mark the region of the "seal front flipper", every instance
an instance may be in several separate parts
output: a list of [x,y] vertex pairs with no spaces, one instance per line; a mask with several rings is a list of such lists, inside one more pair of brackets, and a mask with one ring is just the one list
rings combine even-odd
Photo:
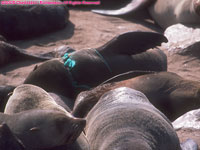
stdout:
[[133,13],[139,10],[141,10],[145,8],[155,1],[156,0],[133,0],[124,7],[117,10],[92,10],[92,12],[104,15],[118,16],[125,15],[131,13]]
[[102,51],[108,52],[109,51],[113,53],[123,54],[130,55],[138,54],[144,52],[149,49],[151,48],[155,48],[157,46],[161,45],[162,42],[166,42],[168,41],[166,37],[162,34],[153,32],[145,32],[139,31],[136,31],[132,32],[127,32],[117,36],[97,50]]
[[183,143],[181,143],[181,150],[199,150],[198,144],[193,140],[192,139],[188,139]]

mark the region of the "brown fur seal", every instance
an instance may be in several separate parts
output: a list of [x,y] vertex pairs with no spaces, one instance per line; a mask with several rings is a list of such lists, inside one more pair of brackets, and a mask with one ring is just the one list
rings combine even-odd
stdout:
[[5,122],[13,133],[21,140],[27,149],[46,149],[55,147],[70,143],[75,141],[76,139],[80,134],[85,126],[85,120],[69,116],[59,111],[43,109],[44,110],[34,109],[30,109],[32,110],[23,111],[19,113],[10,114],[6,114],[0,113],[0,123],[1,123]]
[[115,150],[113,149],[122,150],[161,150],[181,150],[179,140],[169,120],[158,110],[149,102],[145,95],[138,91],[128,88],[123,87],[108,92],[103,95],[98,102],[92,109],[87,116],[86,132],[86,136],[89,142],[91,150]]
[[[7,4],[5,3],[9,1],[2,1],[1,5],[0,6],[0,34],[4,36],[6,39],[11,40],[15,40],[24,39],[40,35],[54,31],[59,29],[63,29],[66,25],[69,16],[69,12],[68,11],[64,5],[60,5],[54,4],[55,5],[43,4],[29,4],[32,3],[42,3],[45,1],[10,1],[11,3],[13,2],[14,4]],[[21,4],[20,6],[19,2],[24,3],[29,3],[27,4]],[[47,2],[51,2],[50,0]]]
[[[74,52],[69,54],[64,60],[64,64],[56,60],[52,60],[44,63],[38,67],[33,71],[29,74],[24,83],[29,84],[33,84],[41,87],[50,92],[58,93],[62,95],[70,96],[64,93],[72,93],[73,89],[72,86],[77,89],[85,90],[96,86],[102,82],[118,74],[133,70],[158,71],[167,71],[167,60],[166,56],[160,49],[155,49],[147,50],[153,48],[159,45],[163,42],[166,42],[167,40],[162,34],[150,32],[144,32],[138,31],[136,32],[130,32],[124,33],[114,38],[110,41],[104,45],[96,49],[88,49]],[[74,63],[72,68],[69,63]],[[63,69],[65,64],[66,67],[65,72]],[[57,89],[61,90],[59,93]],[[94,76],[94,72],[96,73]]]
[[25,61],[29,60],[29,61],[33,60],[38,61],[45,61],[51,59],[51,57],[45,57],[41,55],[41,56],[30,54],[29,54],[25,51],[15,46],[2,41],[0,41],[0,67],[2,67],[10,63],[14,63],[20,61]]
[[127,5],[119,9],[115,10],[93,10],[93,12],[106,15],[110,15],[117,16],[124,15],[137,12],[137,11],[148,8],[149,12],[152,17],[162,28],[166,28],[171,25],[178,23],[187,24],[195,24],[199,25],[200,23],[200,1],[198,0],[175,0],[171,1],[161,0],[131,0]]
[[28,76],[25,80],[24,83],[27,84],[31,84],[36,85],[46,90],[44,91],[56,93],[67,97],[74,97],[74,93],[75,91],[73,86],[72,79],[70,73],[64,66],[62,62],[59,61],[61,60],[55,59],[44,62],[43,64],[36,67],[34,69]]
[[84,117],[97,102],[100,97],[106,92],[112,89],[123,86],[135,89],[145,94],[152,104],[167,116],[170,120],[174,120],[178,117],[190,110],[194,109],[199,108],[200,104],[199,98],[200,96],[200,83],[194,81],[186,80],[174,73],[168,72],[159,72],[161,73],[156,73],[139,76],[131,79],[115,83],[111,83],[99,86],[90,91],[83,92],[79,94],[76,100],[73,111],[73,115],[79,117]]
[[[70,133],[73,138],[75,138],[70,142],[75,142],[73,143],[69,143],[66,138],[66,143],[55,145],[56,147],[62,145],[67,145],[65,146],[61,146],[66,148],[67,147],[71,148],[81,146],[85,147],[85,150],[88,145],[87,141],[85,139],[84,135],[79,136],[84,127],[84,124],[85,120],[83,119],[79,119],[74,117],[69,114],[70,110],[67,106],[65,103],[65,105],[66,111],[63,107],[63,105],[62,100],[55,100],[55,93],[53,98],[47,92],[40,88],[33,85],[21,85],[16,88],[15,89],[11,97],[10,97],[6,106],[5,113],[13,114],[26,111],[27,115],[29,113],[28,110],[35,110],[39,109],[46,110],[52,110],[52,114],[51,114],[53,117],[53,111],[57,112],[64,113],[68,119],[77,120],[77,125],[75,124],[73,125],[76,129]],[[50,143],[49,145],[51,147],[52,147]],[[66,125],[66,129],[67,131],[67,127]],[[56,104],[58,103],[59,105]]]

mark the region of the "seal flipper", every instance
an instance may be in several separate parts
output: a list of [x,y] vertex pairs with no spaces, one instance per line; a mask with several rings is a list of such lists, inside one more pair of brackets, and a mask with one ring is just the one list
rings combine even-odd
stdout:
[[188,139],[183,143],[181,143],[181,150],[199,150],[198,144],[193,140],[192,139]]
[[132,0],[131,2],[124,7],[120,9],[116,10],[92,10],[92,12],[104,15],[118,16],[125,15],[131,13],[133,13],[139,10],[141,10],[147,7],[156,0]]
[[166,42],[168,41],[166,37],[162,34],[153,32],[133,31],[135,32],[127,32],[120,35],[114,38],[110,41],[98,49],[100,51],[106,51],[106,52],[110,51],[113,53],[124,54],[129,55],[133,55],[141,53],[151,48],[155,48],[157,46],[161,45],[162,42]]

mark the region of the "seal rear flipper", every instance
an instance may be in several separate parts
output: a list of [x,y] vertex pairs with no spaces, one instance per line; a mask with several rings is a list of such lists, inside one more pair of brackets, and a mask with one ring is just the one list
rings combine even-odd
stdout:
[[188,139],[183,143],[181,143],[181,150],[199,150],[198,144],[193,140],[192,139]]
[[114,38],[103,46],[97,49],[108,52],[109,51],[111,51],[113,53],[115,53],[127,55],[133,55],[141,53],[151,48],[155,48],[157,46],[161,45],[162,42],[166,42],[168,41],[166,37],[162,34],[153,32],[133,31],[135,32],[127,32],[120,35]]
[[137,12],[135,11],[141,10],[145,8],[149,5],[155,1],[156,0],[132,0],[131,2],[124,7],[120,9],[116,10],[92,10],[92,12],[99,14],[105,15],[116,16],[126,15],[127,14]]

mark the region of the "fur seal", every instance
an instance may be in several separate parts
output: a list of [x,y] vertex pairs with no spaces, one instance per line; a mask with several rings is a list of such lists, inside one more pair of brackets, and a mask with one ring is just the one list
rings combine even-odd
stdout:
[[165,150],[181,150],[179,140],[176,133],[173,128],[169,120],[158,110],[149,102],[145,95],[138,91],[128,88],[122,87],[108,92],[103,95],[98,102],[92,109],[89,113],[86,118],[87,122],[85,132],[90,145],[91,150],[95,150],[99,149],[104,150],[116,149],[121,150],[127,149],[136,150],[156,150],[160,149]]
[[7,125],[8,124],[2,123],[4,124],[0,124],[0,149],[3,150],[25,150],[25,148],[22,142],[15,136]]
[[[98,85],[102,82],[118,74],[132,70],[157,71],[167,71],[167,60],[166,55],[160,49],[155,49],[147,50],[153,48],[159,45],[163,42],[167,42],[167,40],[162,34],[150,32],[144,32],[138,31],[136,32],[127,32],[115,37],[110,41],[104,45],[96,49],[89,49],[78,51],[73,52],[68,55],[68,59],[62,63],[57,60],[51,60],[44,63],[31,72],[23,83],[28,84],[33,84],[41,87],[47,91],[61,94],[66,93],[72,86],[77,89],[85,90]],[[62,93],[54,90],[59,86],[66,87]],[[64,70],[64,66],[69,59],[74,63],[72,68],[67,64]],[[55,80],[60,81],[56,84]],[[96,73],[94,76],[94,71]],[[64,80],[69,80],[65,82]],[[69,84],[71,83],[71,85],[66,85]]]
[[15,46],[2,41],[0,41],[0,67],[2,67],[10,63],[14,63],[19,61],[32,60],[41,61],[45,61],[51,59],[51,57],[47,57],[40,55],[41,56],[30,54],[29,54],[25,51],[24,50],[19,48]]
[[26,79],[25,78],[24,84],[31,84],[36,85],[44,89],[45,91],[50,92],[56,93],[70,98],[74,97],[74,94],[75,90],[73,86],[70,72],[65,68],[62,62],[58,59],[53,59],[43,63],[42,65],[36,66],[32,72],[30,72],[30,73]]
[[[73,138],[71,142],[67,140],[69,140],[70,139],[66,139],[65,143],[56,145],[55,146],[55,147],[65,145],[68,145],[63,147],[67,147],[71,148],[81,146],[85,147],[86,150],[88,145],[88,144],[86,140],[85,139],[84,135],[79,136],[85,125],[85,120],[83,119],[79,119],[72,116],[69,112],[71,111],[67,106],[65,103],[65,108],[64,110],[62,100],[56,100],[52,97],[45,91],[39,87],[32,85],[21,85],[17,87],[16,87],[12,95],[9,99],[6,106],[5,113],[10,115],[22,112],[30,113],[34,113],[34,110],[51,110],[51,116],[54,116],[53,111],[55,111],[55,117],[56,119],[56,114],[57,112],[62,113],[70,120],[70,119],[75,120],[77,120],[74,122],[78,124],[73,124],[74,128],[74,130],[70,129],[70,124],[69,125],[65,125],[66,129],[65,130],[69,129],[69,135],[67,135],[67,131],[65,136],[71,136],[71,138]],[[50,128],[52,127],[46,126],[44,123],[44,127]],[[55,126],[57,124],[60,129],[59,124],[55,122]],[[47,145],[51,148],[52,147],[51,144]],[[29,112],[28,110],[33,110],[33,112]],[[41,120],[35,120],[36,122]],[[69,123],[71,122],[69,121],[65,123]],[[53,136],[52,138],[57,138]],[[44,141],[48,139],[43,139]],[[30,139],[27,141],[30,142]],[[59,142],[63,142],[61,141],[56,141]],[[55,99],[55,95],[54,93],[54,97]],[[46,138],[45,136],[42,138]],[[70,143],[74,142],[76,143]],[[65,102],[67,101],[66,99]],[[64,123],[63,126],[64,128]],[[44,132],[46,131],[41,131]],[[59,131],[62,132],[64,131]]]
[[[57,104],[53,98],[45,91],[41,88],[33,85],[23,84],[14,89],[13,93],[8,100],[4,113],[10,115],[30,110],[36,111],[39,110],[47,110],[52,111],[51,114],[52,117],[54,116],[53,112],[57,112],[66,116],[69,120],[69,121],[65,123],[70,123],[70,119],[73,120],[77,120],[77,122],[81,124],[79,126],[79,124],[74,126],[76,130],[72,130],[69,135],[65,135],[65,137],[70,135],[72,139],[73,137],[73,143],[82,131],[85,125],[85,121],[86,120],[73,117],[70,113],[61,106]],[[57,141],[58,140],[64,140],[62,139],[56,139],[56,141],[59,142],[67,142],[62,144],[56,145],[54,146],[60,146],[64,144],[67,144],[69,139],[65,138],[66,141]],[[50,143],[48,147],[53,147]],[[68,129],[66,124],[66,130],[70,129],[69,127]],[[47,142],[42,144],[46,144],[45,148],[47,146]],[[36,122],[39,121],[40,123],[40,118],[39,120],[35,120]],[[25,143],[29,142],[30,138],[27,142],[25,140]],[[47,120],[52,118],[47,118],[46,117]],[[43,129],[46,126],[44,125]],[[70,126],[70,125],[71,124],[67,125]],[[28,116],[28,111],[27,114]],[[45,138],[47,137],[42,137]]]
[[190,110],[196,109],[200,107],[200,100],[199,102],[200,94],[200,83],[198,82],[187,80],[174,73],[170,72],[158,72],[160,73],[155,73],[144,75],[139,76],[131,79],[119,82],[105,84],[95,88],[92,90],[83,92],[79,94],[75,102],[73,110],[73,115],[77,117],[85,117],[92,107],[97,103],[99,99],[104,93],[108,91],[122,86],[131,88],[140,91],[145,94],[150,101],[153,105],[167,116],[170,120],[174,120],[178,117]]
[[0,123],[6,123],[14,135],[22,141],[24,145],[27,149],[46,149],[55,147],[70,143],[75,141],[76,139],[80,134],[85,126],[86,122],[84,119],[80,119],[73,117],[67,115],[59,111],[43,109],[43,110],[36,109],[32,109],[30,110],[24,111],[17,113],[12,114],[8,114],[0,113]]
[[[21,4],[20,6],[17,1],[16,4],[13,4],[5,5],[7,4],[5,3],[9,1],[2,1],[2,2],[0,6],[0,34],[4,36],[7,40],[15,40],[24,39],[40,35],[42,34],[51,32],[65,27],[69,16],[69,13],[65,5],[59,5],[37,4]],[[42,1],[31,1],[31,3],[40,3],[44,1]],[[30,1],[19,1],[22,3],[30,3]],[[11,2],[15,3],[15,0]]]
[[190,24],[195,25],[199,25],[200,23],[200,1],[198,0],[175,0],[171,1],[161,0],[131,0],[126,6],[116,10],[93,10],[93,12],[105,15],[119,16],[137,12],[138,10],[147,9],[148,7],[148,10],[151,16],[162,28],[166,28],[171,25],[178,23],[186,24],[186,25]]
[[54,100],[46,91],[39,87],[34,85],[27,84],[23,84],[19,86],[18,86],[14,89],[13,94],[10,96],[6,105],[4,113],[9,114],[11,114],[21,112],[26,110],[35,109],[48,109],[61,112],[72,117],[71,114],[62,107],[55,102]]

